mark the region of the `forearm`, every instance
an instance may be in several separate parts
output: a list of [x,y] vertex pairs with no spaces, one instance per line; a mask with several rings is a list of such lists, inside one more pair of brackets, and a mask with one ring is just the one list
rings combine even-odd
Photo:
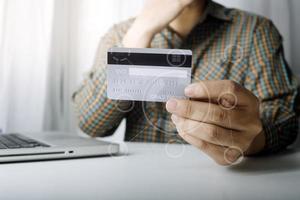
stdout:
[[[199,19],[205,7],[205,1],[185,0],[152,0],[150,1],[146,1],[144,7],[141,12],[137,17],[135,21],[125,36],[123,40],[123,44],[125,47],[138,48],[146,48],[151,47],[151,43],[155,35],[161,31],[168,26],[172,26],[172,24],[176,24],[175,29],[178,34],[181,35],[187,36],[199,21]],[[188,16],[188,20],[184,21],[187,23],[173,23],[182,19],[186,19]],[[184,14],[183,18],[178,17],[182,14]]]
[[155,34],[154,30],[153,30],[150,28],[145,26],[145,22],[144,24],[138,17],[126,34],[123,39],[122,44],[124,47],[133,48],[149,48],[151,44],[151,42]]
[[[256,27],[253,36],[253,44],[250,49],[249,62],[249,70],[245,85],[252,92],[260,99],[260,118],[262,123],[265,140],[263,151],[268,153],[277,152],[284,149],[295,141],[298,131],[298,121],[296,111],[296,107],[299,103],[297,100],[298,92],[297,90],[298,84],[296,79],[285,60],[282,41],[282,37],[272,22],[268,20],[261,20]],[[259,45],[263,42],[269,45]]]

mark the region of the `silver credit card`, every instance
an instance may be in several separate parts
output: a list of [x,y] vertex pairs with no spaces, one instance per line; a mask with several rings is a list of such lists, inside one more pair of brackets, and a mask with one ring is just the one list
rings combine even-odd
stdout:
[[107,89],[107,94],[108,98],[115,100],[141,101],[160,102],[166,102],[172,97],[181,99],[185,99],[184,90],[191,82],[192,53],[190,50],[172,49],[143,49],[121,48],[111,48],[108,52],[107,75],[108,86]]

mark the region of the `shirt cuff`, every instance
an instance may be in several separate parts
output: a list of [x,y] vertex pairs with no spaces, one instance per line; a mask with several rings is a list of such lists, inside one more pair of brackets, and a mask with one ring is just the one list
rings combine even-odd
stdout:
[[295,141],[298,133],[298,118],[296,117],[292,117],[280,123],[276,124],[272,123],[267,120],[263,120],[263,128],[266,140],[266,144],[264,149],[262,153],[275,153],[280,151],[284,149]]

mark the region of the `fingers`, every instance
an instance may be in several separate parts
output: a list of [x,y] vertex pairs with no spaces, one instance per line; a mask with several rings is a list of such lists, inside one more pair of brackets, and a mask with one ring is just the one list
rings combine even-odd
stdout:
[[226,148],[216,145],[209,143],[189,135],[185,135],[184,138],[185,141],[191,144],[199,149],[205,153],[209,156],[216,162],[221,165],[230,165],[235,163],[242,155],[242,154],[239,150],[232,148],[230,149]]
[[191,85],[185,89],[185,95],[193,100],[180,100],[172,99],[166,103],[167,111],[173,114],[172,118],[180,135],[189,143],[197,147],[211,157],[218,163],[222,165],[234,164],[243,153],[247,151],[253,140],[253,136],[261,129],[261,123],[259,120],[259,102],[255,95],[245,88],[232,81],[204,81]]
[[185,89],[185,95],[188,97],[198,99],[207,99],[213,102],[223,103],[228,104],[232,106],[237,105],[248,105],[249,103],[253,103],[253,100],[256,100],[256,97],[249,91],[235,82],[230,80],[217,80],[215,81],[203,81],[193,84],[192,84]]
[[[201,140],[217,145],[222,146],[235,146],[235,144],[244,144],[243,138],[241,133],[237,131],[232,130],[209,124],[182,118],[175,115],[172,115],[171,119],[176,126],[177,129],[180,135],[184,135],[182,136],[189,135]],[[247,146],[247,144],[244,145]]]
[[172,115],[172,120],[174,124],[175,124],[179,134],[185,141],[198,148],[216,161],[219,165],[228,165],[235,164],[238,160],[248,148],[249,145],[245,139],[247,137],[242,137],[241,133],[236,131],[226,129],[213,125],[199,122],[179,117],[175,115]]
[[196,121],[212,124],[226,128],[234,129],[238,130],[243,129],[245,123],[247,119],[247,116],[244,116],[243,110],[227,110],[218,105],[205,102],[186,100],[180,100],[172,99],[166,103],[166,107],[167,111],[178,116]]

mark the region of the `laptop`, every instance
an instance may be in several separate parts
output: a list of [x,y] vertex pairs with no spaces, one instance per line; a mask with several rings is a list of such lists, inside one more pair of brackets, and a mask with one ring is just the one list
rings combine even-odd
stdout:
[[61,159],[79,158],[90,157],[116,155],[119,151],[119,145],[90,138],[86,138],[61,132],[43,132],[45,133],[29,134],[21,134],[17,133],[7,134],[0,134],[0,163],[22,162],[25,161],[50,160]]

